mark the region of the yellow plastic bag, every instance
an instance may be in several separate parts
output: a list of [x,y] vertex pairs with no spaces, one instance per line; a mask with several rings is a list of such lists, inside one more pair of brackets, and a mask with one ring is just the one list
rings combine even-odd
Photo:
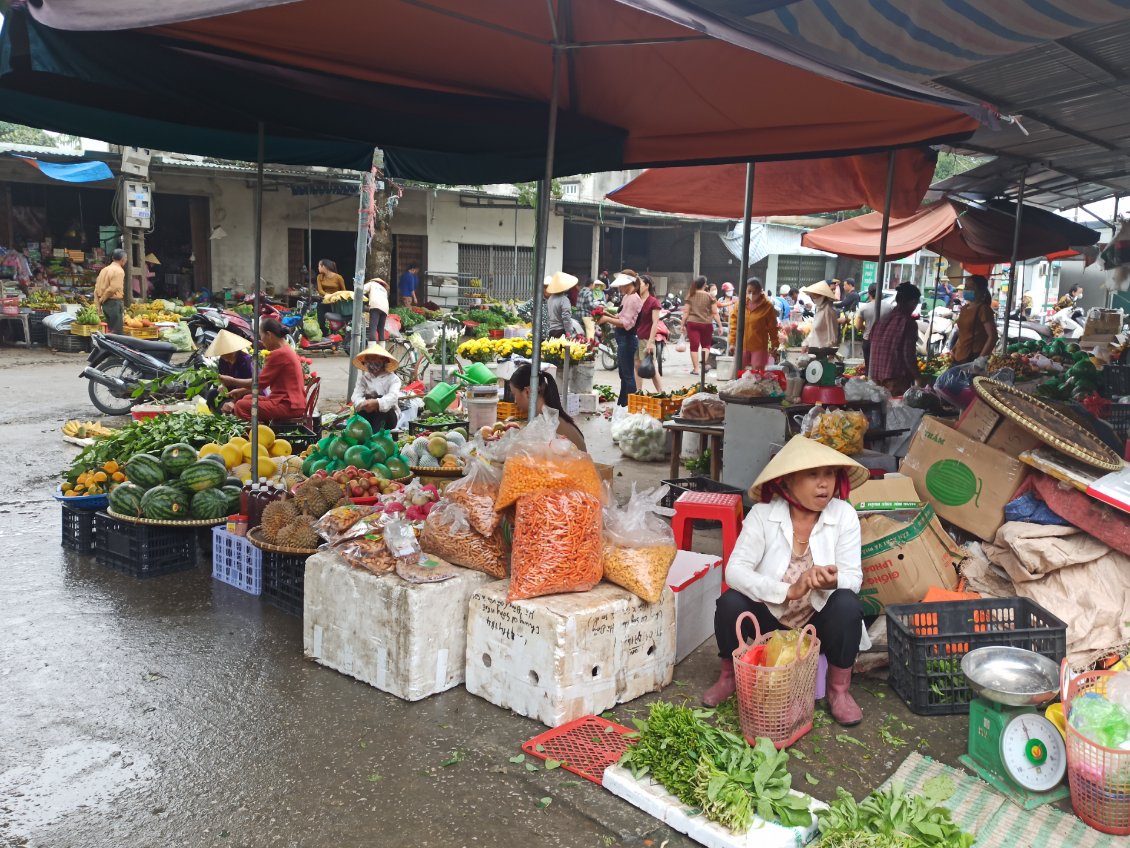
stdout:
[[770,666],[785,666],[796,661],[798,653],[807,654],[810,647],[811,637],[799,630],[778,630],[772,634],[766,645],[766,664]]

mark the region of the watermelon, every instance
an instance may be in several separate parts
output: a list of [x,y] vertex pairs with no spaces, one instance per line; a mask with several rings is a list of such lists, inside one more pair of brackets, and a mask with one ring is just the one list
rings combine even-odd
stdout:
[[234,487],[238,489],[242,489],[244,483],[237,477],[228,475],[223,485],[225,488],[230,487]]
[[146,490],[134,483],[126,482],[115,487],[110,493],[108,501],[110,509],[119,515],[134,516],[140,516],[142,499]]
[[226,463],[222,454],[214,453],[199,458],[202,460],[206,460],[215,462],[226,471]]
[[374,461],[371,450],[363,444],[358,444],[348,448],[343,456],[343,460],[347,466],[350,465],[360,468],[367,468]]
[[198,460],[197,452],[191,445],[184,443],[176,443],[167,446],[161,453],[161,462],[169,479],[178,477],[184,470]]
[[406,476],[410,474],[410,470],[402,458],[398,456],[394,456],[387,461],[386,466],[390,475],[394,479],[398,479]]
[[224,493],[227,500],[227,504],[226,509],[229,514],[239,514],[242,486],[237,486],[225,485],[219,490]]
[[146,491],[141,501],[141,507],[142,515],[147,518],[161,520],[184,520],[190,518],[190,499],[180,490],[171,486],[160,485]]
[[193,518],[202,519],[217,519],[226,517],[229,513],[228,509],[229,497],[222,489],[214,488],[196,492],[191,501],[191,510]]
[[164,468],[158,458],[150,454],[137,454],[126,463],[124,471],[128,480],[146,489],[163,484],[167,476]]
[[195,492],[199,492],[224,485],[227,478],[226,470],[217,464],[206,459],[197,461],[184,470],[179,481]]

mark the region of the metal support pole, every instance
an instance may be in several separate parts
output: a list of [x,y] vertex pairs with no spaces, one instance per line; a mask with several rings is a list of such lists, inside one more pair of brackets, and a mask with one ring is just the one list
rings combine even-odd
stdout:
[[873,327],[878,325],[881,315],[882,301],[886,286],[886,256],[891,210],[896,159],[896,152],[892,149],[888,155],[888,169],[879,252],[877,273],[878,293],[875,308],[875,317]]
[[537,232],[535,244],[535,268],[533,309],[533,340],[531,360],[531,375],[528,412],[528,420],[533,421],[537,414],[538,386],[541,356],[540,352],[542,313],[544,298],[543,282],[546,270],[550,206],[552,201],[552,182],[555,152],[555,142],[558,108],[561,49],[554,43],[552,55],[551,90],[549,109],[544,177],[538,185]]
[[307,273],[308,301],[313,296],[315,288],[315,271],[316,265],[312,250],[312,195],[308,195],[307,247]]
[[737,321],[735,339],[733,377],[737,377],[742,371],[744,352],[744,334],[746,319],[747,282],[749,271],[749,253],[751,234],[751,225],[755,172],[755,165],[749,161],[746,170],[745,195],[743,216],[742,249],[740,260],[740,276],[738,288],[738,299],[735,308],[737,316],[731,316],[730,321]]
[[265,150],[265,130],[263,121],[258,121],[256,184],[254,200],[254,247],[253,258],[254,274],[253,317],[252,321],[253,333],[253,369],[251,393],[250,437],[251,445],[252,481],[258,481],[259,438],[258,433],[258,418],[260,359],[261,344],[260,336],[261,286],[262,254],[263,204],[263,181]]
[[1027,165],[1021,174],[1018,190],[1013,242],[1009,273],[1009,287],[1006,305],[1003,329],[1002,349],[1007,349],[1010,320],[1013,305],[1018,256],[1023,213],[1023,204],[1026,187]]
[[370,237],[369,196],[372,176],[370,172],[364,172],[359,187],[359,212],[356,245],[356,257],[354,279],[354,293],[352,315],[352,325],[353,329],[350,346],[350,364],[347,388],[348,397],[352,397],[359,371],[352,365],[352,360],[360,351],[363,338],[361,331],[363,324],[365,274]]
[[930,318],[928,331],[926,339],[926,352],[927,364],[932,360],[932,353],[931,342],[935,313],[938,306],[937,295],[938,287],[940,284],[942,260],[940,255],[936,261],[936,270],[935,285],[933,303],[930,314]]

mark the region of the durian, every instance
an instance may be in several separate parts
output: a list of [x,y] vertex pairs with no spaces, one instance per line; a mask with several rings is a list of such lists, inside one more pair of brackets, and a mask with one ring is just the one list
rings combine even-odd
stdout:
[[278,544],[287,547],[310,550],[318,547],[319,541],[318,535],[312,526],[295,521],[281,529],[278,536]]
[[298,515],[298,508],[294,501],[288,499],[273,501],[267,504],[263,511],[261,519],[261,532],[265,541],[273,543],[278,541],[279,531],[295,520]]

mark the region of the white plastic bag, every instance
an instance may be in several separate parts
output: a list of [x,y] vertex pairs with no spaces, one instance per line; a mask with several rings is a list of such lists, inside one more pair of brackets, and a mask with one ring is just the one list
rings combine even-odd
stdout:
[[622,454],[626,457],[641,461],[660,461],[666,458],[668,453],[667,434],[660,421],[643,412],[626,415],[623,420],[619,440],[619,446]]
[[603,558],[604,578],[621,586],[649,603],[657,603],[667,582],[667,576],[677,551],[674,534],[670,526],[664,518],[674,514],[674,510],[660,506],[660,502],[670,489],[665,485],[638,492],[634,483],[631,496],[622,509],[612,502],[604,510],[604,547]]

